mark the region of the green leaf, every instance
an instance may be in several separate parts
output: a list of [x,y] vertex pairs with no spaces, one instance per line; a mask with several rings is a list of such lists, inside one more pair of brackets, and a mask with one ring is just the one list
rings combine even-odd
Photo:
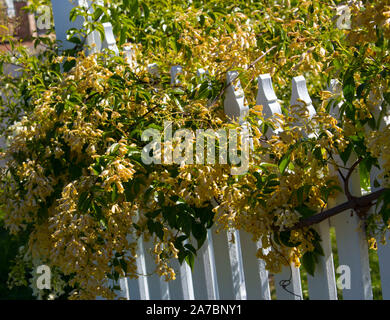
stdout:
[[119,196],[117,191],[117,187],[115,183],[113,183],[112,186],[111,200],[112,202],[116,202]]
[[179,250],[178,256],[178,260],[181,265],[186,258],[187,256],[187,251],[183,248],[184,249]]
[[343,152],[340,152],[340,157],[344,163],[345,166],[348,161],[352,152],[353,148],[353,144],[350,142]]
[[76,61],[74,60],[68,60],[64,62],[63,67],[64,72],[68,72],[76,65]]
[[178,227],[188,236],[190,236],[191,230],[192,221],[191,217],[187,214],[183,212],[179,213],[179,216],[177,220]]
[[318,147],[314,149],[313,154],[317,160],[322,161],[323,159],[322,151],[320,147]]
[[288,247],[295,247],[299,246],[301,242],[296,242],[294,243],[290,241],[290,239],[291,231],[283,231],[279,233],[279,239],[282,244]]
[[390,189],[386,189],[382,195],[380,197],[377,202],[377,206],[380,206],[381,204],[381,208],[379,213],[382,217],[384,223],[387,224],[390,218]]
[[367,191],[371,190],[370,189],[370,174],[366,161],[362,161],[359,165],[360,187]]
[[163,207],[165,200],[165,195],[162,191],[158,191],[157,197],[159,206],[162,207]]
[[155,233],[161,241],[162,240],[163,240],[164,233],[163,230],[163,225],[159,222],[154,222],[153,220],[149,219],[147,222],[147,226],[149,231],[151,234]]
[[132,13],[134,15],[138,12],[139,6],[138,0],[132,0],[131,2],[130,9],[130,13]]
[[83,212],[87,211],[88,207],[88,200],[89,192],[82,192],[80,196],[78,202],[78,206],[77,206],[79,211],[82,212]]
[[314,276],[316,264],[316,257],[314,253],[312,252],[307,252],[303,255],[302,260],[302,264],[305,269],[309,275]]
[[357,97],[358,99],[362,98],[362,94],[364,90],[368,84],[366,81],[365,83],[363,83],[357,87],[356,92]]
[[180,88],[176,88],[171,91],[173,94],[180,95],[184,95],[185,93],[186,92],[182,89]]
[[179,250],[184,250],[183,242],[188,239],[188,236],[184,235],[180,235],[182,236],[177,237],[174,242],[175,247]]
[[198,223],[193,220],[192,227],[192,233],[197,241],[198,247],[198,249],[201,248],[207,237],[207,230],[204,226],[203,224]]
[[343,93],[344,97],[348,102],[352,103],[354,99],[355,93],[355,88],[356,88],[354,79],[353,74],[354,73],[348,73],[347,76],[344,81],[343,86]]
[[95,9],[93,15],[93,20],[96,21],[100,18],[103,13],[103,12],[102,8],[98,7],[96,8]]
[[127,264],[125,260],[121,259],[122,260],[119,260],[122,270],[126,273],[127,273]]
[[205,22],[205,18],[204,15],[200,15],[199,18],[199,22],[202,27],[203,27]]
[[315,248],[314,251],[317,254],[323,256],[325,256],[323,249],[320,243],[320,241],[314,241],[314,243],[313,243]]
[[171,207],[164,207],[162,210],[163,217],[165,221],[167,221],[170,227],[176,229],[177,227],[177,217],[175,208]]
[[119,143],[115,143],[113,144],[109,147],[108,152],[111,155],[116,154],[116,153],[119,149],[120,146]]
[[183,246],[190,251],[195,255],[197,254],[197,250],[194,248],[192,244],[188,243]]
[[291,157],[291,153],[289,152],[282,157],[278,164],[280,172],[283,174],[287,167],[290,162]]
[[296,193],[298,202],[301,206],[304,200],[303,198],[304,192],[304,186],[300,187],[299,189],[297,189]]
[[66,41],[68,41],[75,44],[81,44],[82,42],[80,38],[76,36],[74,36],[70,38]]
[[159,222],[155,222],[154,225],[154,231],[160,240],[163,241],[164,235],[163,229],[163,225]]
[[149,8],[144,1],[143,3],[142,1],[142,6],[144,14],[144,16],[146,20],[149,18],[150,12]]
[[74,7],[70,12],[69,17],[69,21],[74,22],[79,15],[79,11],[77,7]]
[[194,255],[189,251],[187,251],[187,255],[186,255],[185,259],[187,263],[190,267],[193,272],[194,266],[194,260],[195,262]]
[[197,96],[197,100],[198,99],[206,98],[207,97],[209,92],[209,88],[210,84],[208,80],[204,80],[206,81],[203,81],[198,90]]
[[157,217],[162,211],[163,210],[160,209],[156,210],[145,213],[145,217],[146,216],[151,219],[153,219]]
[[214,12],[208,12],[208,14],[215,22],[216,20],[216,18],[214,14],[212,13]]
[[295,210],[299,212],[302,216],[304,218],[310,217],[310,216],[314,215],[317,211],[312,209],[305,205],[301,205],[301,206],[295,208]]

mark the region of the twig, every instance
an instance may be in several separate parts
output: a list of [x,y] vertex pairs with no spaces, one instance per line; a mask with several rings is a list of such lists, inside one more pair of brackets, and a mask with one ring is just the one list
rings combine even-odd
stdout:
[[[210,108],[222,97],[226,90],[238,77],[238,73],[237,76],[233,79],[227,84],[224,87],[220,92],[218,95],[207,107]],[[247,69],[248,70],[252,68],[263,58],[271,51],[277,47],[275,46],[273,46],[264,53],[249,65]]]
[[275,46],[273,46],[269,49],[254,61],[248,66],[247,70],[251,69],[253,67],[263,58],[271,51],[277,47]]

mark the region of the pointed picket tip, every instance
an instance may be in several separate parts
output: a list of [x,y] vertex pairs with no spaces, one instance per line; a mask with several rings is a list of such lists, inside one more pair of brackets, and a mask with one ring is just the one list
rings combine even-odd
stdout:
[[[249,108],[245,100],[244,92],[241,85],[240,81],[238,78],[238,71],[228,71],[226,81],[227,85],[225,93],[224,106],[224,110],[226,115],[231,118],[237,120],[240,124],[244,124],[244,119],[248,114]],[[236,81],[236,84],[233,83]]]
[[113,31],[113,27],[111,23],[109,22],[105,22],[107,23],[103,23],[103,25],[105,33],[105,37],[103,41],[102,42],[102,48],[110,49],[110,50],[114,51],[116,55],[119,55],[119,51],[116,42],[115,37]]
[[242,88],[241,83],[238,77],[238,75],[239,75],[237,71],[228,71],[227,74],[226,83],[228,86],[226,90],[226,92],[229,92],[234,93],[237,98],[244,98],[244,92]]
[[258,92],[256,102],[257,105],[263,105],[263,111],[265,118],[269,118],[276,113],[282,114],[282,111],[276,95],[273,88],[272,81],[270,74],[263,74],[258,77]]
[[183,73],[183,70],[181,66],[179,65],[175,65],[177,66],[172,66],[170,70],[171,78],[171,85],[175,86],[176,85],[180,84],[180,81],[177,79],[178,75]]
[[[237,79],[238,79],[238,75],[239,75],[237,71],[228,71],[227,74],[226,78],[226,82],[228,85],[232,83]],[[240,85],[239,80],[238,81],[238,85]]]
[[290,105],[300,105],[304,104],[300,101],[298,101],[298,99],[303,101],[304,102],[309,113],[310,117],[314,116],[316,112],[312,104],[312,101],[309,95],[307,87],[305,78],[302,76],[298,76],[293,78],[292,85],[292,92],[291,96]]
[[148,72],[153,76],[156,77],[156,78],[160,76],[159,68],[157,64],[158,63],[150,63],[152,64],[148,64],[147,67]]

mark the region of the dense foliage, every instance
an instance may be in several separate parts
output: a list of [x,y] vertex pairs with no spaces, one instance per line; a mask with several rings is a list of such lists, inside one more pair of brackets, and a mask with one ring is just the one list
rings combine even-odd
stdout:
[[[263,247],[257,253],[271,272],[278,273],[283,265],[303,263],[308,272],[313,274],[316,261],[322,253],[319,234],[306,220],[326,210],[337,193],[344,192],[354,208],[364,219],[371,244],[375,248],[375,237],[386,232],[390,212],[388,192],[390,164],[388,135],[390,128],[378,120],[387,115],[389,58],[388,1],[352,5],[352,30],[340,30],[335,20],[336,2],[310,1],[156,1],[118,0],[93,3],[91,10],[80,7],[71,12],[71,19],[81,15],[87,21],[82,30],[70,30],[70,41],[75,44],[75,49],[63,51],[48,37],[36,38],[36,46],[45,45],[46,49],[37,58],[11,41],[12,51],[1,56],[0,67],[12,64],[21,68],[18,79],[2,71],[0,81],[7,93],[2,99],[2,118],[16,125],[4,131],[10,139],[3,156],[6,163],[1,176],[1,201],[5,224],[11,234],[28,232],[28,239],[17,260],[11,276],[22,281],[31,265],[49,264],[54,270],[57,295],[64,294],[65,280],[72,289],[71,298],[114,297],[114,292],[104,283],[107,277],[116,282],[121,276],[136,277],[136,250],[139,237],[153,242],[157,273],[167,280],[176,278],[171,265],[172,258],[192,265],[197,251],[205,241],[208,228],[215,224],[217,230],[238,229],[252,233],[254,241],[261,241]],[[227,164],[146,164],[141,161],[142,150],[149,143],[141,138],[146,129],[164,130],[164,122],[171,121],[173,129],[216,130],[241,129],[240,125],[225,116],[222,99],[226,90],[226,71],[237,70],[250,112],[245,119],[250,129],[253,146],[250,152],[248,173],[237,176],[230,173],[236,164],[231,158]],[[256,105],[257,77],[264,73],[271,73],[277,95],[283,100],[282,114],[264,119],[261,106]],[[82,51],[85,36],[94,30],[103,34],[102,22],[112,22],[121,53],[118,57],[107,51],[88,55]],[[362,187],[370,191],[370,170],[376,166],[382,171],[374,183],[383,190],[368,203],[359,202],[349,193],[348,179],[353,169],[359,166]],[[291,78],[302,74],[306,77],[317,114],[310,115],[304,104],[289,106]],[[343,95],[335,95],[325,90],[331,79],[339,79]],[[174,64],[184,67],[177,84],[172,86],[169,71]],[[175,148],[181,141],[177,139],[161,143],[166,150]],[[134,53],[130,64],[122,48],[130,45]],[[198,78],[195,72],[200,68],[208,70],[208,77]],[[376,201],[376,211],[368,217],[363,213]],[[150,73],[147,66],[158,63],[158,73]],[[339,184],[338,169],[342,175],[346,185]],[[31,4],[36,8],[42,0]]]

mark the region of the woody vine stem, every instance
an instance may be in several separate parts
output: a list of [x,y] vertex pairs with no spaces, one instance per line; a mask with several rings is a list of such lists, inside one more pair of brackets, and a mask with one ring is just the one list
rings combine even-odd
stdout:
[[323,211],[322,212],[302,220],[293,226],[290,230],[298,229],[320,223],[320,222],[347,210],[351,209],[355,211],[358,215],[361,218],[365,217],[368,211],[375,203],[374,201],[378,199],[386,190],[385,188],[380,189],[367,195],[362,196],[358,197],[352,195],[349,189],[349,181],[352,174],[359,164],[364,158],[358,158],[354,163],[349,170],[346,176],[338,168],[338,172],[344,184],[344,191],[347,198],[347,201],[330,209]]

